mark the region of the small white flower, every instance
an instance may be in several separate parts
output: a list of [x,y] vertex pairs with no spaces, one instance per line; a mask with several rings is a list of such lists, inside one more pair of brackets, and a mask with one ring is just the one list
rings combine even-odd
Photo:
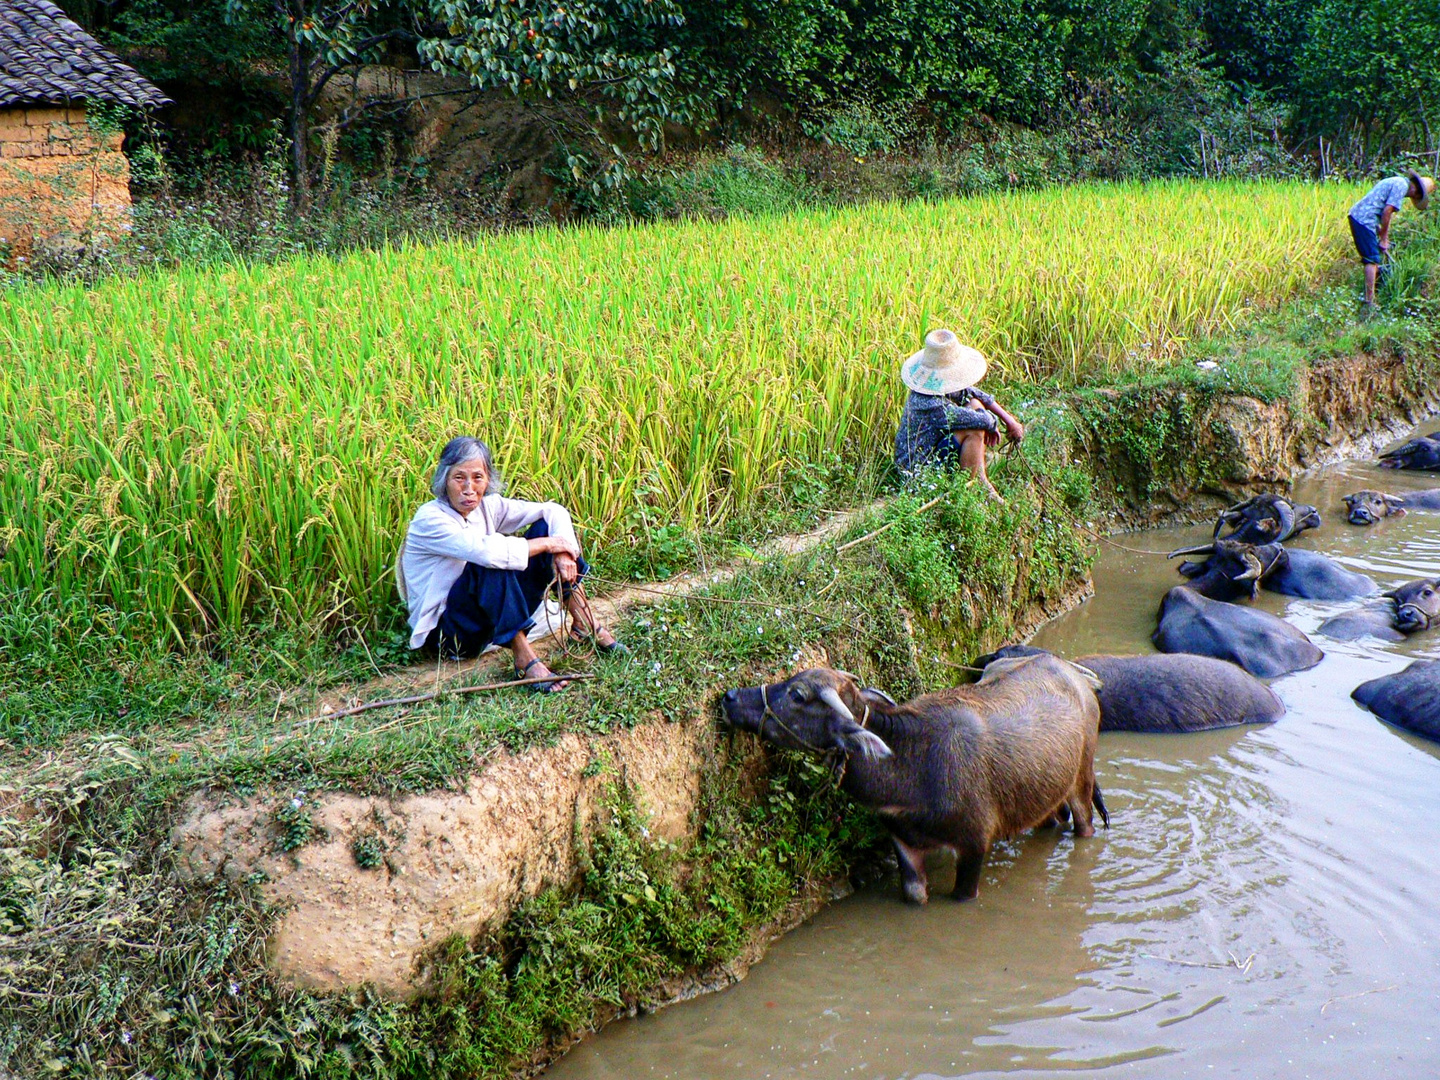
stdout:
[[131,1033],[127,1030],[121,1032],[121,1042],[126,1045],[130,1044],[132,1040]]
[[233,980],[229,982],[228,987],[229,994],[233,997],[238,996],[240,988],[238,983]]
[[654,661],[651,668],[653,674],[654,673],[657,674],[661,672],[662,666],[659,661]]

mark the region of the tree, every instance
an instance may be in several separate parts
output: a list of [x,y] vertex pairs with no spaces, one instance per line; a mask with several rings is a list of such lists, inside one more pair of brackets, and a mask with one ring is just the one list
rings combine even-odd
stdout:
[[675,53],[670,39],[683,20],[677,0],[435,0],[435,14],[444,24],[446,34],[421,40],[418,51],[437,70],[464,74],[476,89],[507,88],[518,96],[549,102],[559,97],[590,105],[591,122],[583,132],[575,132],[570,114],[559,121],[563,134],[582,135],[605,159],[596,164],[583,153],[571,151],[568,163],[577,181],[588,180],[598,195],[601,185],[614,182],[624,167],[625,154],[604,129],[611,113],[633,133],[643,149],[659,148],[665,123],[691,120],[690,101],[676,83]]
[[234,26],[264,25],[283,40],[289,88],[288,131],[291,143],[290,196],[292,211],[298,211],[308,200],[308,148],[311,112],[330,80],[355,65],[377,61],[391,43],[417,40],[412,11],[403,0],[226,0],[226,21]]
[[1435,150],[1434,117],[1440,98],[1440,4],[1395,4],[1385,0],[1320,0],[1309,21],[1307,40],[1300,57],[1297,93],[1309,132],[1352,139],[1358,169],[1365,171],[1381,158],[1399,150],[1407,138],[1422,134],[1427,152]]

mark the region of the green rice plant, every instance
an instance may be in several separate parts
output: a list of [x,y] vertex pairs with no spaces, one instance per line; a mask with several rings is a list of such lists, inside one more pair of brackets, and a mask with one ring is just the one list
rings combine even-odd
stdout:
[[931,327],[947,325],[992,357],[990,385],[1011,380],[1080,383],[1166,365],[1188,342],[1312,285],[1331,269],[1345,236],[1337,222],[1355,191],[1343,186],[1225,182],[1075,187],[952,201],[809,210],[785,216],[631,227],[552,229],[260,266],[235,265],[11,292],[0,298],[0,411],[6,436],[0,481],[0,589],[73,598],[137,618],[126,632],[180,643],[264,621],[296,626],[379,625],[394,617],[393,558],[441,443],[461,431],[487,438],[520,495],[562,500],[595,542],[619,540],[641,504],[649,529],[674,524],[692,533],[785,496],[785,478],[811,462],[871,463],[886,456],[903,396],[895,369]]

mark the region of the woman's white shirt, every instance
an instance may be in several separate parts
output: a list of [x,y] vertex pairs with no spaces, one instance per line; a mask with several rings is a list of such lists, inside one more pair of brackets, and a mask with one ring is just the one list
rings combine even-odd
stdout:
[[528,540],[514,534],[543,519],[551,536],[564,538],[579,548],[568,510],[554,502],[538,503],[489,495],[465,518],[446,501],[437,498],[422,505],[411,520],[399,565],[409,606],[410,648],[419,648],[443,614],[449,591],[469,563],[504,570],[523,570],[528,564]]

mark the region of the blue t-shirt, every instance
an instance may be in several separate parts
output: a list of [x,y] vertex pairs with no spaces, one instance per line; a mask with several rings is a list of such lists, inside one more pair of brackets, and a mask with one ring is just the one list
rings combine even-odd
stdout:
[[1388,206],[1399,209],[1407,196],[1411,181],[1405,176],[1396,176],[1380,181],[1361,199],[1350,209],[1349,216],[1378,234],[1380,220],[1384,210]]

